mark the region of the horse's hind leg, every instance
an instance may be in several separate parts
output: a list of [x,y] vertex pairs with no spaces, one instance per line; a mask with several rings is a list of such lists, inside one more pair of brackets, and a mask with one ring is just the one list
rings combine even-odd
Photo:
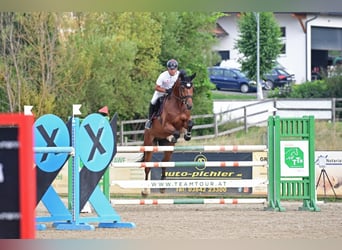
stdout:
[[[151,161],[152,156],[152,152],[144,152],[144,154],[143,161],[147,162]],[[146,166],[144,170],[145,174],[145,181],[148,181],[149,180],[149,176],[150,172],[151,169],[147,167]],[[143,197],[147,197],[149,195],[150,191],[148,188],[144,188],[141,192],[141,194]]]
[[184,139],[187,141],[191,140],[191,132],[194,125],[194,124],[192,120],[189,120],[188,123],[188,127],[186,133],[184,135]]
[[[141,192],[141,194],[143,197],[147,197],[149,195],[150,191],[148,188],[144,188]],[[148,181],[149,178],[150,168],[145,167],[145,181]]]
[[[163,166],[162,169],[161,180],[165,180],[166,178],[166,174],[165,176],[166,170],[165,166],[164,168]],[[159,189],[160,193],[165,193],[165,188],[161,188]]]
[[[162,162],[169,162],[169,161],[171,158],[173,152],[169,151],[165,152],[164,151],[164,156],[162,160]],[[166,167],[162,167],[161,181],[162,180],[166,180]],[[160,193],[165,193],[165,188],[160,188]]]

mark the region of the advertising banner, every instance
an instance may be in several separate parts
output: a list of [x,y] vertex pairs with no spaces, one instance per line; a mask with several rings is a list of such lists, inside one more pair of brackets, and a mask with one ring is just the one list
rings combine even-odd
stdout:
[[20,238],[20,204],[19,199],[20,195],[19,190],[19,151],[18,132],[18,128],[14,127],[0,127],[0,202],[0,238]]
[[342,151],[315,151],[315,157],[316,185],[317,195],[321,195],[334,196],[336,193],[337,197],[342,195]]
[[5,113],[0,115],[0,239],[33,239],[35,236],[35,218],[36,196],[36,173],[33,167],[32,131],[33,117],[22,114]]
[[[166,169],[166,180],[188,180],[191,182],[185,182],[181,185],[178,184],[175,188],[169,188],[165,191],[168,193],[187,194],[206,194],[210,195],[235,194],[249,194],[252,192],[252,188],[248,186],[235,187],[234,184],[230,183],[229,187],[222,181],[227,180],[248,180],[252,179],[252,166],[242,167],[174,167]],[[175,152],[172,156],[171,161],[184,162],[198,162],[221,161],[252,161],[252,153],[205,153],[199,153],[193,152],[181,153]],[[154,168],[151,172],[151,180],[160,180],[161,172],[161,168]],[[163,154],[161,153],[156,153],[154,157],[156,161],[161,161]],[[205,180],[222,180],[221,184],[207,181],[206,183]],[[159,192],[159,189],[152,189],[151,192]],[[172,182],[169,187],[172,187]],[[198,182],[200,180],[203,182]]]

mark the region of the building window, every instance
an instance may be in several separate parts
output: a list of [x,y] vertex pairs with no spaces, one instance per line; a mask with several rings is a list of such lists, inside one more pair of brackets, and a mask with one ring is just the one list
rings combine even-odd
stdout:
[[281,32],[281,38],[286,38],[286,27],[282,27],[280,28]]
[[218,51],[218,52],[220,55],[222,60],[229,60],[230,58],[230,51],[228,50],[224,50],[226,51]]
[[281,33],[281,37],[280,38],[282,45],[280,53],[283,55],[287,54],[286,53],[286,27],[281,27],[280,29]]
[[287,43],[283,42],[280,52],[282,54],[286,54],[286,44]]

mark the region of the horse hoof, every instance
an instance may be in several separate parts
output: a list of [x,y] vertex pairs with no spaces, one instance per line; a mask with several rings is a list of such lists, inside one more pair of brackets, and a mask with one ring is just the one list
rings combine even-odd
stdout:
[[172,135],[168,137],[167,136],[167,140],[172,143],[176,143],[177,142],[177,138],[174,136]]
[[191,136],[189,136],[185,135],[184,137],[185,141],[190,141],[191,140]]
[[150,192],[148,191],[150,190],[145,189],[141,191],[142,198],[143,196],[144,198],[148,196]]

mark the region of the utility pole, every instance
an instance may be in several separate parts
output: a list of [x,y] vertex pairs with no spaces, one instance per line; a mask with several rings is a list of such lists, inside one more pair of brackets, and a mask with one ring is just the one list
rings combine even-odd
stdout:
[[259,16],[259,12],[254,13],[254,14],[256,18],[257,30],[257,98],[258,100],[262,100],[263,99],[263,95],[262,88],[260,80],[260,27]]

